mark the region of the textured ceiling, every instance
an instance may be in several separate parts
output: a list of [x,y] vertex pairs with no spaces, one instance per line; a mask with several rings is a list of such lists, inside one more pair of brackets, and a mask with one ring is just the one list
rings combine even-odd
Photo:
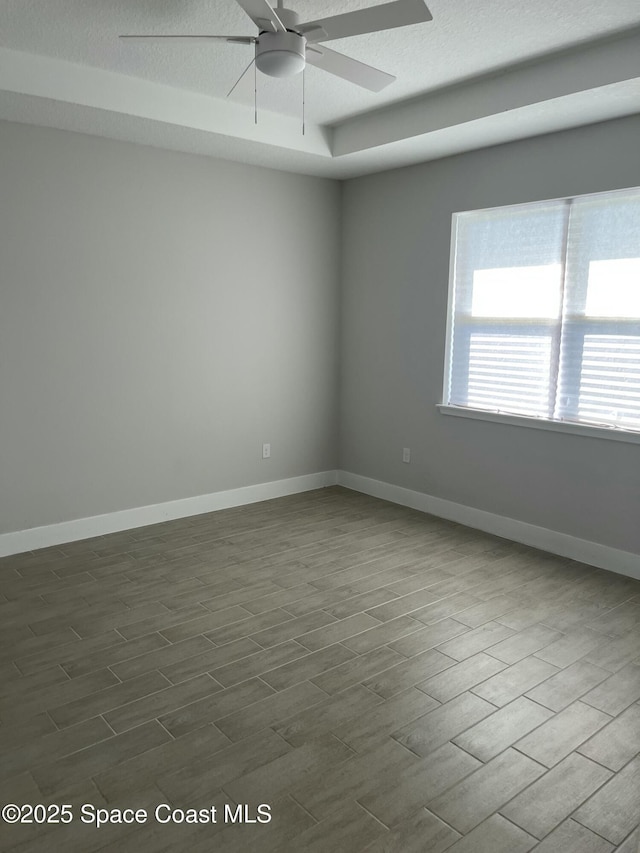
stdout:
[[[640,26],[639,0],[480,0],[427,0],[434,21],[381,33],[333,41],[330,47],[396,75],[398,81],[376,95],[310,67],[306,73],[306,116],[309,126],[333,125],[405,101],[457,84],[465,85],[484,75],[501,71],[508,75],[511,66],[567,49],[574,49]],[[228,102],[223,99],[252,57],[252,47],[229,44],[145,44],[120,42],[119,33],[256,34],[255,26],[233,0],[0,0],[0,48],[125,75],[172,89],[205,97],[201,109],[216,114],[243,104],[244,121],[252,123],[253,75],[249,75]],[[15,94],[46,96],[48,116],[57,100],[112,111],[114,135],[122,114],[137,115],[133,106],[118,108],[70,94],[66,66],[47,65],[47,87],[41,93],[33,79],[29,86],[14,82],[3,85],[0,60],[0,89]],[[301,114],[301,78],[282,80],[258,75],[258,97],[261,110],[287,118],[287,128]],[[290,4],[304,21],[377,4],[369,0],[291,0]],[[252,146],[281,144],[249,127],[242,135]],[[108,135],[109,115],[101,117],[99,133]],[[228,122],[219,131],[228,140],[235,136]],[[320,147],[307,153],[330,158],[331,154]],[[194,127],[195,131],[216,133],[216,127]],[[61,85],[59,96],[54,86],[58,66]],[[0,118],[21,118],[14,108]],[[190,126],[178,118],[167,120],[177,126]],[[268,154],[253,160],[268,165]],[[141,113],[141,119],[161,118]],[[55,124],[49,117],[41,123]],[[28,121],[39,122],[29,113]]]

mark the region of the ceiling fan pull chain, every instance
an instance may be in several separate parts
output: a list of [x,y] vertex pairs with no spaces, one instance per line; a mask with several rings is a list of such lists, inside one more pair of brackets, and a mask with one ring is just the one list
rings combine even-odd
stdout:
[[257,112],[257,66],[258,65],[254,64],[254,122],[257,126],[258,121]]
[[302,135],[305,136],[305,70],[303,67],[302,74]]
[[247,66],[242,73],[226,96],[228,99],[231,95],[244,77],[250,69],[253,64],[254,64],[255,60],[252,60]]

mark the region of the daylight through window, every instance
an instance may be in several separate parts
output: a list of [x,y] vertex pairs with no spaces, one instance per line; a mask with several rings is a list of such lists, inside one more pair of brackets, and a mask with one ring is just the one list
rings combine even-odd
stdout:
[[453,265],[449,304],[449,326],[443,402],[450,406],[530,417],[640,431],[640,188],[552,201],[454,214]]

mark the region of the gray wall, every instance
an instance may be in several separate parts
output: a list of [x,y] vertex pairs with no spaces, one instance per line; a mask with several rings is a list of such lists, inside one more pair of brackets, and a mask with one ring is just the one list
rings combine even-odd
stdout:
[[[640,116],[524,141],[347,182],[344,189],[341,414],[341,468],[352,472],[629,551],[640,553],[640,445],[442,416],[435,407],[441,401],[452,212],[640,185]],[[412,449],[412,464],[402,465],[401,456],[404,445]]]
[[[451,212],[640,184],[640,119],[635,117],[346,182],[342,192],[336,183],[41,128],[0,123],[0,533],[340,467],[373,478],[627,550],[640,552],[640,448],[636,445],[446,417],[436,411],[442,384]],[[341,433],[338,441],[338,354],[342,345],[340,387]],[[260,460],[262,441],[272,442],[272,460]],[[403,446],[412,448],[412,464],[401,464]],[[341,238],[343,301],[339,296]]]
[[[340,184],[65,132],[0,122],[0,533],[336,468],[340,213]],[[261,442],[272,442],[272,459],[261,461]]]

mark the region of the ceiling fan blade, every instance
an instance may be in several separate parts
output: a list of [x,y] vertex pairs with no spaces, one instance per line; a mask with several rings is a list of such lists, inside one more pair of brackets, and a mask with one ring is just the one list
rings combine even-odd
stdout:
[[326,31],[312,22],[310,23],[296,26],[297,31],[306,37],[307,41],[316,42],[324,41],[327,37]]
[[253,21],[260,30],[280,31],[285,32],[286,28],[280,19],[277,13],[269,4],[266,0],[235,0],[238,4]]
[[134,41],[139,41],[143,42],[150,41],[169,40],[179,43],[194,43],[220,41],[243,44],[253,44],[257,40],[255,37],[237,36],[205,35],[122,35],[118,38]]
[[312,27],[322,28],[327,34],[323,37],[319,37],[310,32],[308,36],[308,41],[325,41],[380,31],[428,21],[432,20],[432,15],[423,0],[394,0],[394,1],[343,14],[304,23],[301,27],[302,32]]
[[396,80],[395,76],[388,74],[342,54],[329,49],[322,45],[307,45],[306,56],[307,63],[376,93]]

